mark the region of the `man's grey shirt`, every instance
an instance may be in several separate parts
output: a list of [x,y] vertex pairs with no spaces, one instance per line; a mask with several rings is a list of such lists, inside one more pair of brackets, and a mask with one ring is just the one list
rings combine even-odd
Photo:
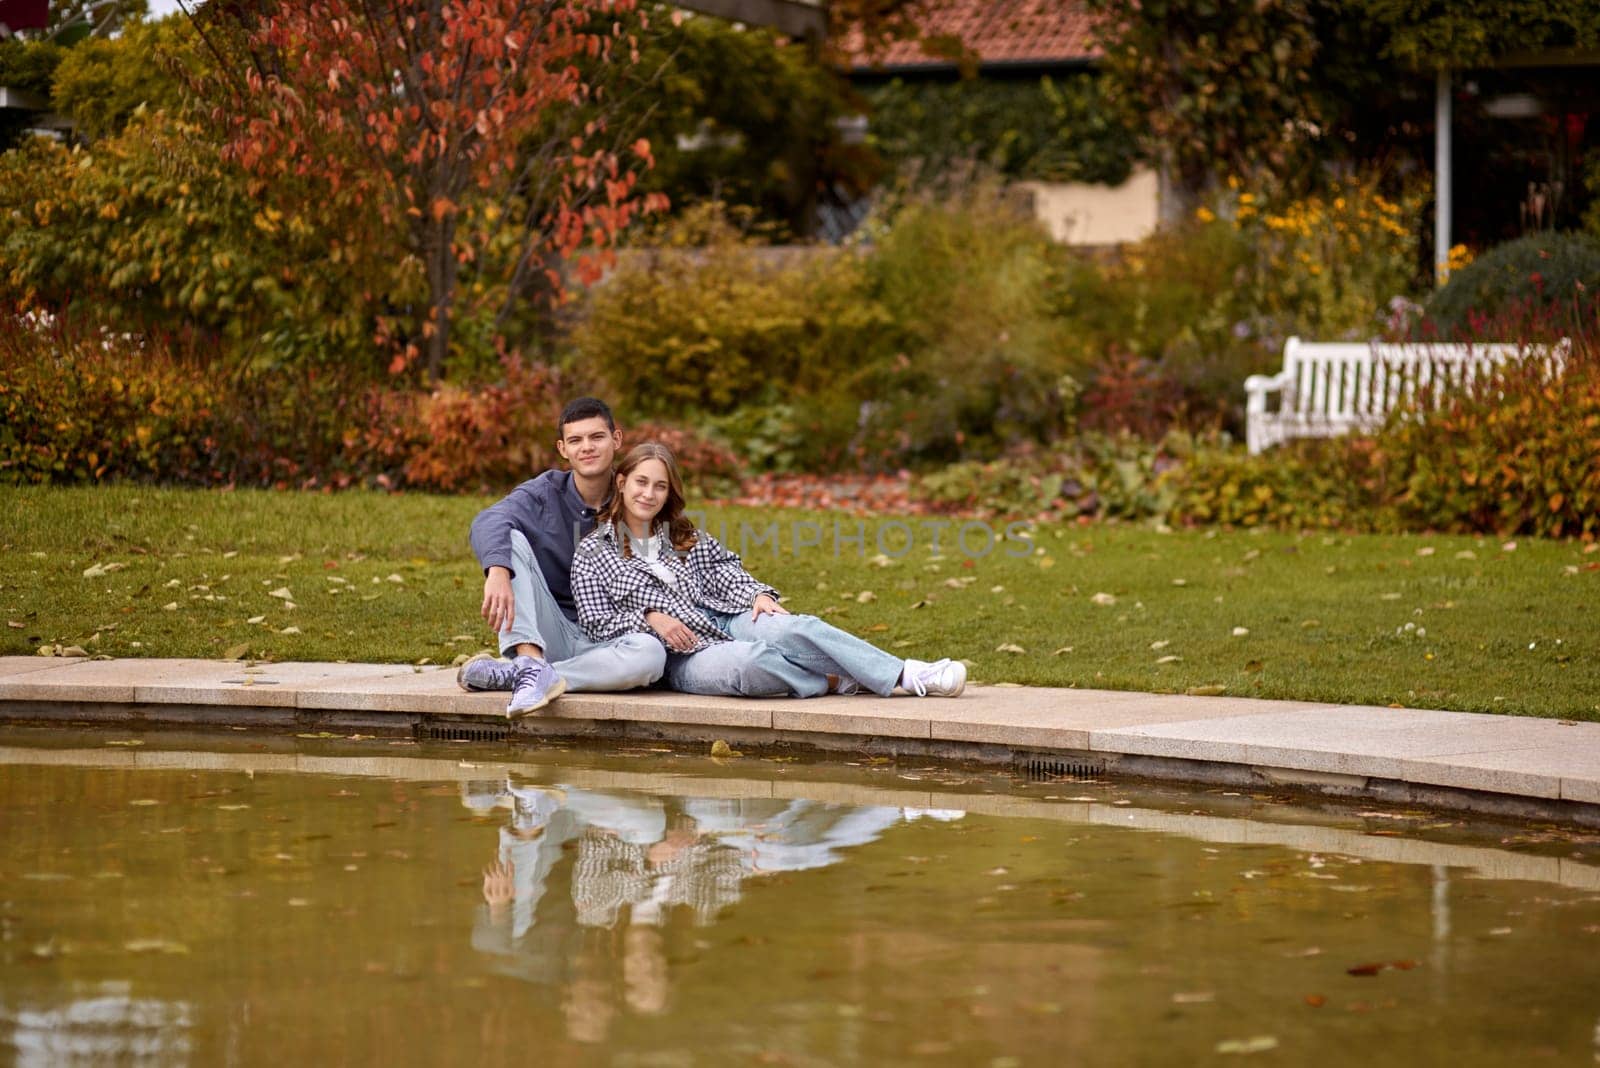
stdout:
[[473,550],[485,574],[491,566],[503,566],[515,575],[511,544],[511,531],[520,531],[529,541],[543,578],[562,613],[575,623],[578,615],[571,588],[570,571],[577,542],[595,526],[597,512],[581,499],[571,471],[549,470],[521,484],[504,498],[477,514],[471,526],[470,537]]

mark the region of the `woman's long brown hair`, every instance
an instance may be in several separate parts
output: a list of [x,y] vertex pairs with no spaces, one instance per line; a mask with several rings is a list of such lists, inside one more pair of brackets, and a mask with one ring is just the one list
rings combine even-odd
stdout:
[[[658,442],[643,442],[629,450],[618,467],[610,503],[597,519],[602,523],[625,523],[622,489],[627,479],[644,461],[652,459],[660,461],[666,469],[668,485],[667,500],[654,520],[654,525],[667,524],[671,547],[680,552],[688,552],[696,543],[696,527],[684,514],[685,502],[683,487],[674,455],[668,447]],[[624,557],[632,556],[628,540],[624,537],[620,548]]]

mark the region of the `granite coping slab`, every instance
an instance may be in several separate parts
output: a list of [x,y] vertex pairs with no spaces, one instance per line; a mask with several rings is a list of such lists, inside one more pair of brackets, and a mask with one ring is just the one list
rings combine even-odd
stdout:
[[[1420,709],[1395,709],[1342,705],[1298,705],[1284,701],[1278,711],[1094,730],[1089,741],[1091,750],[1216,761],[1409,781],[1405,773],[1408,759],[1454,756],[1453,765],[1475,767],[1471,755],[1545,746],[1576,739],[1572,727],[1550,720]],[[1556,797],[1557,779],[1539,784],[1531,796]],[[1579,733],[1600,748],[1600,724]],[[1491,785],[1473,786],[1428,781],[1432,784],[1491,789]]]
[[[1445,711],[1058,688],[971,686],[961,700],[837,695],[806,700],[706,697],[659,691],[566,695],[534,716],[547,721],[604,721],[916,740],[1166,758],[1333,774],[1600,805],[1600,724]],[[207,660],[125,660],[0,656],[0,706],[7,702],[248,707],[466,717],[505,722],[505,693],[463,693],[449,667],[382,664],[300,663],[255,664]]]
[[35,656],[10,656],[0,657],[0,680],[25,674],[35,671],[61,667],[67,664],[85,662],[85,658],[61,658],[34,655]]

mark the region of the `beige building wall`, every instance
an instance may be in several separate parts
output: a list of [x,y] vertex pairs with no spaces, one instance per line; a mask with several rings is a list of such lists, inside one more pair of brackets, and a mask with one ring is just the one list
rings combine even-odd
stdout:
[[1159,176],[1154,170],[1138,169],[1122,184],[1116,187],[1084,183],[1019,182],[1016,187],[1032,195],[1036,216],[1044,223],[1055,240],[1072,245],[1111,245],[1143,239],[1157,228],[1159,217]]

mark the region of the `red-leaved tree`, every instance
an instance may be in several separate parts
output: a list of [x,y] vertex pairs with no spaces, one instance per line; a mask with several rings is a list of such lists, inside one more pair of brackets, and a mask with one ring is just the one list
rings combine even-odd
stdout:
[[[206,83],[213,118],[226,137],[226,155],[254,176],[260,197],[290,219],[327,228],[350,262],[400,258],[368,295],[380,343],[392,348],[391,373],[421,364],[431,381],[440,378],[450,348],[452,325],[462,314],[493,311],[532,294],[560,300],[560,261],[574,259],[581,279],[599,272],[620,233],[639,213],[665,207],[665,197],[637,193],[636,174],[653,163],[648,141],[627,139],[606,97],[605,72],[640,62],[637,34],[647,23],[635,0],[287,0],[265,5],[212,3],[195,16],[218,64]],[[465,289],[457,281],[471,263],[475,284]]]

